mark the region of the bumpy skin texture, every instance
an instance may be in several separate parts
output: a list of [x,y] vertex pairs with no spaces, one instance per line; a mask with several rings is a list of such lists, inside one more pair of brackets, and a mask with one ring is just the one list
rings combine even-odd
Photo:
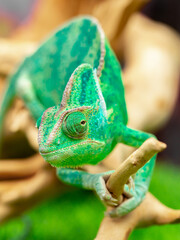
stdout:
[[[99,24],[94,18],[88,17],[77,18],[68,23],[46,40],[32,56],[26,58],[17,71],[12,77],[1,107],[0,124],[1,130],[4,116],[11,102],[16,95],[23,99],[35,120],[37,120],[37,126],[39,130],[38,140],[40,153],[46,161],[57,168],[57,174],[60,180],[70,184],[88,189],[95,190],[101,200],[110,205],[117,206],[117,200],[113,198],[106,188],[104,179],[112,172],[108,172],[101,174],[92,174],[79,170],[73,168],[87,164],[96,164],[105,158],[113,149],[118,142],[120,142],[134,147],[138,147],[152,135],[131,129],[126,126],[127,122],[127,113],[124,95],[124,89],[121,77],[121,71],[120,66]],[[134,179],[135,185],[134,189],[129,190],[127,186],[125,190],[131,193],[132,197],[109,213],[112,217],[125,215],[139,205],[145,196],[149,185],[155,161],[154,157],[141,169],[139,170]]]

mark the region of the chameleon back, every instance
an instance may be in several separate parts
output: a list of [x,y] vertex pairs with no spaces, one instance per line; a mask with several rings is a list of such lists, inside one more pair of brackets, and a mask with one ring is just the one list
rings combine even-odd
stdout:
[[[24,73],[28,76],[33,86],[34,91],[38,99],[45,108],[60,104],[65,87],[72,73],[80,64],[85,63],[91,64],[93,68],[98,69],[101,57],[102,45],[102,31],[99,25],[94,18],[88,17],[80,17],[73,20],[62,26],[61,29],[52,34],[47,40],[43,42],[34,54],[27,58],[25,60],[20,66],[14,75],[9,79],[10,81],[8,88],[1,106],[2,110],[0,116],[0,125],[2,128],[2,121],[6,111],[8,108],[12,99],[17,93],[17,83],[18,81]],[[116,117],[125,124],[127,123],[127,117],[126,106],[124,96],[124,90],[121,78],[121,72],[119,64],[106,39],[105,41],[105,50],[104,65],[102,68],[100,79],[100,84],[107,107],[107,110],[111,111],[110,117],[114,119]],[[42,114],[40,111],[39,116]]]

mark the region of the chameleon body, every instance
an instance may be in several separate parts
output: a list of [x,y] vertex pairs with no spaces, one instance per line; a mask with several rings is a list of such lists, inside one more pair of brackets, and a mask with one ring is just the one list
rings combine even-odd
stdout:
[[[110,205],[117,206],[117,200],[113,198],[106,188],[104,179],[112,172],[107,172],[99,174],[91,174],[81,170],[76,170],[75,167],[83,166],[85,164],[96,164],[102,160],[112,151],[116,144],[120,142],[134,147],[138,147],[147,139],[153,135],[146,133],[131,129],[126,126],[128,119],[124,94],[124,89],[121,77],[121,68],[106,38],[102,29],[97,20],[91,17],[80,17],[73,20],[62,26],[62,28],[53,33],[37,50],[33,55],[25,59],[15,74],[11,77],[10,82],[1,106],[0,125],[2,130],[3,118],[10,104],[15,96],[22,98],[33,117],[37,121],[38,133],[39,150],[43,158],[53,166],[57,167],[57,174],[60,180],[70,184],[88,189],[95,190],[101,200]],[[125,190],[131,193],[132,197],[110,212],[110,216],[120,216],[126,214],[138,206],[143,199],[148,189],[155,161],[155,156],[142,168],[137,173],[134,180],[135,188],[130,190],[126,185]]]

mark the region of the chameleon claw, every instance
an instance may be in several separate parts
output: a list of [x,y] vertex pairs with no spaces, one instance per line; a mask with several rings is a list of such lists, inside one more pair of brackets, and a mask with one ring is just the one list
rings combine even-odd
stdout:
[[129,190],[132,189],[134,190],[135,188],[135,184],[133,179],[131,175],[128,180],[127,184],[129,188]]
[[96,183],[96,188],[97,186],[96,190],[97,190],[96,192],[100,198],[102,202],[106,205],[113,206],[117,206],[118,204],[118,200],[112,197],[112,196],[106,187],[106,185],[104,180],[101,176],[98,181]]
[[118,200],[114,198],[109,194],[111,193],[106,193],[102,195],[101,199],[106,205],[113,206],[117,206],[118,204]]
[[143,194],[141,195],[135,195],[134,197],[130,198],[127,200],[126,200],[121,204],[107,213],[108,216],[113,218],[116,217],[121,217],[127,214],[133,210],[141,203],[145,196]]
[[107,203],[108,206],[117,207],[118,205],[118,203],[108,202]]

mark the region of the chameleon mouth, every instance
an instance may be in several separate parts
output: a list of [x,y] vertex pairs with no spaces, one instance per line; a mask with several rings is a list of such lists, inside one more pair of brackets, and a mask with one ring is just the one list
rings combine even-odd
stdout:
[[[89,163],[89,156],[93,157],[94,155],[94,159],[96,154],[102,152],[102,148],[103,150],[105,145],[103,142],[92,140],[86,140],[86,141],[79,143],[60,149],[54,150],[55,151],[46,152],[40,149],[40,153],[45,160],[53,166],[58,167],[72,167],[72,168],[84,165]],[[87,163],[83,160],[86,159]]]

